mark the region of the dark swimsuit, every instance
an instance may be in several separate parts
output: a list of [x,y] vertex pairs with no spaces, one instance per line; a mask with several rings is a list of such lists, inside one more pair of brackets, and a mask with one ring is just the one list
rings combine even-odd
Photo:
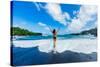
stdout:
[[56,32],[53,32],[53,39],[56,39]]
[[53,39],[56,39],[56,36],[53,36]]

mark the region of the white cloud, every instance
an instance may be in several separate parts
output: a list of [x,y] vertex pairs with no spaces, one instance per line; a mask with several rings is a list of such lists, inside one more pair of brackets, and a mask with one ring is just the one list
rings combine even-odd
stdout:
[[40,11],[40,5],[39,4],[34,2],[35,5],[38,11]]
[[67,20],[70,20],[71,19],[70,15],[66,12],[65,11],[64,16]]
[[42,10],[41,9],[41,8],[45,8],[39,3],[33,2],[35,5],[38,11]]
[[50,30],[49,27],[45,27],[46,30]]
[[[82,28],[86,26],[86,24],[90,23],[92,22],[88,22],[93,20],[96,19],[92,16],[96,15],[97,11],[97,6],[92,5],[94,6],[90,5],[82,5],[79,10],[80,11],[73,11],[74,16],[76,13],[76,18],[75,16],[72,20],[68,12],[63,12],[60,6],[60,4],[55,3],[57,4],[53,3],[48,3],[44,6],[39,3],[38,4],[36,3],[37,8],[39,11],[41,7],[42,8],[45,9],[47,13],[51,16],[52,16],[52,18],[56,21],[57,21],[62,24],[66,26],[69,25],[67,30],[70,30],[72,32],[79,32],[83,29]],[[44,25],[46,24],[40,23],[39,23],[42,27],[43,25],[45,29],[48,30],[49,29],[48,26]],[[69,24],[70,23],[66,20],[70,20],[73,21]]]
[[97,27],[98,25],[97,21],[95,21],[94,26]]
[[74,15],[78,13],[78,11],[73,11],[73,13]]
[[95,6],[90,5],[92,6],[81,6],[78,16],[78,17],[81,21],[86,22],[93,19],[92,16],[96,14],[97,12],[97,7]]
[[48,26],[45,24],[41,22],[38,22],[38,24],[44,28],[46,30],[50,30]]
[[[86,26],[87,23],[92,23],[88,21],[94,20],[95,19],[94,17],[91,17],[97,14],[97,6],[92,6],[92,5],[91,6],[88,6],[86,5],[86,6],[81,6],[79,11],[78,11],[78,13],[76,17],[74,17],[74,19],[72,19],[72,21],[68,28],[70,31],[72,31],[72,32],[79,32],[85,26]],[[76,18],[77,17],[77,18]]]
[[66,12],[67,13],[63,13],[59,4],[49,3],[45,5],[47,6],[43,7],[46,9],[47,13],[51,15],[53,18],[55,20],[64,25],[66,25],[66,19],[70,20],[68,19],[70,19],[70,15]]
[[45,26],[47,25],[41,22],[39,22],[37,23],[41,26]]
[[75,20],[74,18],[68,28],[70,31],[75,32],[79,31],[83,25],[80,20],[75,18]]

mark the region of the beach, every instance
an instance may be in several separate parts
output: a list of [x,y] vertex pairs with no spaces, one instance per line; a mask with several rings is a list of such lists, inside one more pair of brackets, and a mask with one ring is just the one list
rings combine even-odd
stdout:
[[[82,39],[69,39],[57,40],[56,44],[56,48],[55,48],[58,53],[65,52],[63,51],[69,50],[75,52],[82,53],[86,53],[86,54],[94,52],[97,52],[97,39],[84,39],[80,38]],[[38,46],[38,49],[42,52],[46,52],[47,53],[53,50],[53,43],[52,39],[45,39],[43,40],[23,40],[13,41],[13,45],[16,47],[25,48],[34,47]]]
[[67,36],[67,38],[65,37],[61,38],[61,37],[57,39],[56,43],[56,47],[55,49],[56,53],[53,52],[54,48],[53,47],[53,42],[52,38],[46,38],[44,37],[40,39],[34,39],[33,35],[32,37],[27,37],[23,36],[21,37],[16,37],[13,41],[12,39],[11,50],[12,51],[11,54],[12,58],[11,59],[11,65],[14,66],[32,65],[50,64],[63,63],[69,63],[78,62],[82,62],[97,61],[97,38],[95,37],[85,36],[68,38]]

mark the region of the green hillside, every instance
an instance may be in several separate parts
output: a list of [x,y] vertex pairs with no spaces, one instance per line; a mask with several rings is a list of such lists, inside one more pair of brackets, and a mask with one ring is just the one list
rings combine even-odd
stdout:
[[11,27],[11,35],[17,35],[21,36],[30,35],[28,36],[35,35],[42,35],[42,33],[33,32],[29,31],[26,29],[22,29],[18,27]]
[[70,35],[86,35],[90,34],[96,36],[97,36],[97,28],[93,28],[95,29],[86,30],[79,33],[74,33]]

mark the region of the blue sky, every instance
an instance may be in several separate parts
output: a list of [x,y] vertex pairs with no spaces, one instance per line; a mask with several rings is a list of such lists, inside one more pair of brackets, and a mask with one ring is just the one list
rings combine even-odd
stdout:
[[60,26],[60,30],[58,34],[62,34],[75,33],[79,32],[83,30],[90,29],[96,27],[97,21],[97,11],[96,13],[97,9],[96,6],[92,5],[94,6],[86,5],[87,6],[82,5],[78,5],[66,4],[50,3],[36,2],[32,2],[18,1],[14,1],[10,4],[12,4],[12,11],[13,21],[13,25],[11,26],[16,27],[18,27],[27,29],[34,32],[42,32],[44,34],[51,34],[50,29],[49,31],[49,26],[52,29],[58,29]]

